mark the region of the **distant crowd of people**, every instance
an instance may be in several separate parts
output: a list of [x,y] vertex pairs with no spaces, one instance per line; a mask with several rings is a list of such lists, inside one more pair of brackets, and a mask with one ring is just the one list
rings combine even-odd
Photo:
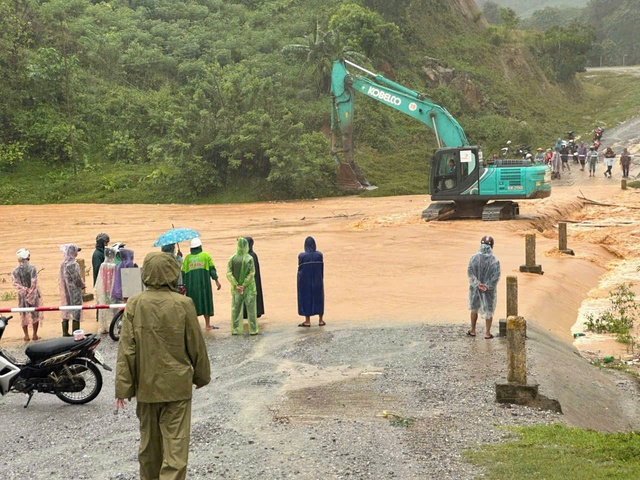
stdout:
[[[541,155],[544,156],[543,160],[545,164],[550,165],[552,173],[552,179],[557,179],[561,178],[561,173],[566,171],[571,174],[570,160],[573,159],[573,162],[580,165],[580,171],[584,171],[587,166],[590,178],[596,176],[596,166],[601,160],[606,168],[603,175],[608,178],[612,178],[612,170],[616,160],[617,155],[611,147],[607,147],[603,152],[598,152],[593,144],[587,149],[585,143],[581,142],[575,153],[570,153],[566,146],[558,147],[543,152],[542,148],[538,148],[538,153],[535,158],[538,163],[542,159]],[[625,146],[619,156],[619,161],[622,171],[622,178],[629,178],[629,171],[633,156]]]
[[[231,335],[243,334],[244,320],[248,321],[249,335],[257,335],[259,331],[257,319],[264,315],[265,311],[259,258],[253,249],[254,241],[252,237],[242,237],[237,240],[236,251],[227,262],[226,278],[231,288]],[[218,329],[210,322],[214,312],[212,280],[219,291],[222,287],[213,258],[203,250],[201,238],[193,238],[190,243],[190,251],[185,257],[175,243],[161,246],[161,252],[172,258],[179,267],[175,285],[171,284],[171,288],[191,299],[197,316],[203,316],[206,330]],[[124,303],[128,300],[123,291],[123,269],[139,267],[134,260],[134,251],[126,248],[124,243],[117,242],[110,246],[110,236],[104,232],[96,236],[95,250],[92,255],[92,274],[96,302],[100,305],[111,305]],[[298,326],[309,327],[311,316],[319,316],[319,325],[324,326],[324,273],[323,254],[317,250],[315,240],[311,237],[306,237],[303,251],[298,257],[297,289],[298,313],[306,319]],[[82,248],[75,244],[65,244],[60,246],[63,256],[58,275],[60,306],[82,306],[86,285],[77,257]],[[13,283],[17,292],[18,308],[42,307],[42,296],[38,282],[37,268],[31,264],[31,252],[25,248],[21,248],[16,252],[18,265],[12,272]],[[43,318],[41,311],[20,312],[25,341],[39,340],[38,330]],[[72,331],[79,330],[83,315],[81,309],[67,310],[61,308],[62,322],[62,337],[72,336]],[[96,311],[99,334],[107,334],[112,318],[117,310],[101,309]],[[141,284],[145,284],[143,262],[141,274]]]

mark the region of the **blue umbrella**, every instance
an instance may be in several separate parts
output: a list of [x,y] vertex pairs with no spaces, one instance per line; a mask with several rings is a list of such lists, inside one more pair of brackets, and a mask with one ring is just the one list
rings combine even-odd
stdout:
[[171,244],[175,244],[180,242],[187,241],[200,236],[199,232],[191,229],[185,228],[174,228],[167,231],[160,235],[153,245],[155,247],[160,247]]

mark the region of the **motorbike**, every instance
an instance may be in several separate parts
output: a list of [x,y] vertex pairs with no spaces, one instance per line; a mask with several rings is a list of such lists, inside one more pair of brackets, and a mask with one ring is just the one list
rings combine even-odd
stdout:
[[510,146],[512,142],[510,140],[508,141],[507,141],[505,146],[500,149],[500,157],[503,158],[507,158],[507,157],[509,153]]
[[[102,340],[92,334],[87,334],[84,338],[76,340],[72,337],[66,337],[39,342],[29,345],[24,352],[29,359],[25,362],[21,362],[4,349],[0,348],[0,395],[4,396],[11,391],[28,394],[28,399],[23,408],[27,408],[33,396],[37,392],[54,394],[61,400],[67,403],[76,405],[89,403],[99,395],[103,384],[102,375],[96,364],[108,371],[112,370],[104,361],[103,357],[96,349]],[[0,340],[8,323],[12,317],[0,316]]]
[[527,159],[527,155],[531,156],[531,148],[529,145],[523,144],[521,145],[520,145],[516,151],[516,153],[518,157],[523,159]]
[[594,141],[596,140],[600,141],[602,137],[604,131],[604,127],[596,127],[596,129],[594,131]]
[[122,329],[122,325],[123,319],[124,309],[120,309],[113,317],[110,326],[109,331],[109,335],[113,341],[119,341],[121,329]]

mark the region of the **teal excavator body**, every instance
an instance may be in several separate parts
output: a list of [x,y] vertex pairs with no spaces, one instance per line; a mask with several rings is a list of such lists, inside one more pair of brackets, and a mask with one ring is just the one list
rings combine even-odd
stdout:
[[[519,213],[518,204],[512,200],[549,197],[551,191],[549,167],[523,159],[501,159],[492,164],[485,164],[480,146],[470,145],[462,128],[452,115],[444,108],[431,102],[423,95],[345,60],[338,60],[333,63],[331,92],[332,100],[332,154],[338,165],[338,186],[347,191],[359,191],[376,188],[367,181],[364,174],[355,161],[353,143],[354,95],[358,92],[412,117],[425,124],[435,133],[439,147],[431,160],[430,190],[433,203],[422,213],[425,220],[452,218],[482,218],[486,220],[510,219]],[[348,73],[346,65],[356,68],[366,75]]]

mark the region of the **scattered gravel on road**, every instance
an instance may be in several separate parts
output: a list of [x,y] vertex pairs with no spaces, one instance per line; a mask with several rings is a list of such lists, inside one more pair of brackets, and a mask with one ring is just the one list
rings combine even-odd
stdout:
[[[561,422],[561,415],[520,407],[495,404],[495,382],[505,380],[506,346],[502,339],[467,338],[463,326],[421,325],[408,327],[342,329],[322,328],[265,330],[259,337],[226,337],[222,335],[206,338],[212,365],[212,384],[194,392],[192,429],[188,479],[367,479],[371,478],[426,479],[470,479],[482,474],[482,470],[466,461],[464,452],[482,443],[497,443],[513,437],[504,427]],[[0,400],[2,422],[0,468],[4,479],[99,479],[126,480],[138,478],[137,450],[139,438],[134,400],[122,414],[113,415],[114,373],[102,371],[105,382],[101,396],[86,406],[68,406],[52,395],[36,394],[28,409],[21,408],[28,397],[14,393]],[[99,348],[109,365],[114,367],[118,346],[106,337]],[[393,426],[391,420],[380,416],[384,410],[409,420],[410,427]]]

